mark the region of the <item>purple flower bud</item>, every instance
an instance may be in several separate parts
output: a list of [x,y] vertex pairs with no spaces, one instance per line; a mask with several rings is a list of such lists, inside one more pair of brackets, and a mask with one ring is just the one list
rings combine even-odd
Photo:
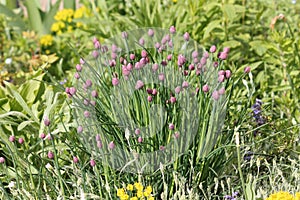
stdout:
[[147,51],[143,50],[142,49],[141,55],[144,59],[147,55]]
[[214,45],[213,44],[210,48],[210,52],[213,53],[217,52],[216,51],[216,46]]
[[228,47],[224,47],[223,49],[223,53],[224,51],[227,55],[230,51],[230,48]]
[[47,155],[49,159],[53,159],[54,157],[54,153],[52,151],[48,151],[48,154]]
[[96,50],[94,50],[93,52],[92,50],[92,55],[94,58],[98,58],[99,54],[100,53]]
[[172,34],[176,33],[176,30],[174,26],[171,26],[170,29],[170,33]]
[[167,56],[167,60],[170,61],[172,60],[172,54],[170,54]]
[[157,90],[154,88],[152,91],[152,95],[154,95],[154,97],[157,93]]
[[222,60],[226,60],[227,56],[228,56],[226,52],[221,52],[219,56],[220,59]]
[[224,75],[219,75],[218,77],[218,81],[221,83],[224,81],[225,77]]
[[230,70],[226,70],[225,72],[225,76],[227,79],[231,77],[231,71]]
[[95,137],[96,141],[101,141],[101,138],[99,134],[95,134],[97,135]]
[[84,115],[86,118],[90,117],[90,112],[88,111],[84,111]]
[[203,55],[203,57],[207,59],[208,57],[209,59],[209,53],[205,51]]
[[139,43],[139,44],[143,46],[145,42],[146,41],[142,38],[140,38]]
[[80,58],[80,64],[83,65],[85,64],[85,62],[83,58]]
[[148,36],[153,37],[154,33],[154,30],[153,29],[149,29],[148,32]]
[[135,89],[138,90],[142,88],[143,88],[144,84],[141,80],[138,80],[135,86]]
[[127,69],[127,67],[123,65],[122,68],[122,73],[124,76],[128,76],[130,74],[130,70]]
[[191,71],[195,69],[195,66],[192,64],[189,65],[189,70]]
[[185,64],[186,60],[186,58],[181,54],[179,55],[178,56],[178,63],[177,61],[179,67],[180,66],[181,66]]
[[169,124],[169,130],[174,130],[175,127],[174,124],[170,123],[172,124]]
[[161,44],[157,42],[156,44],[155,42],[155,48],[158,49],[159,49],[161,45],[159,45]]
[[5,158],[4,157],[0,157],[0,164],[3,164],[5,162]]
[[173,97],[173,95],[170,99],[171,104],[172,103],[176,103],[176,97]]
[[96,90],[93,90],[91,93],[92,97],[98,97],[98,94]]
[[117,54],[113,52],[112,54],[111,52],[111,58],[115,60],[117,58]]
[[82,70],[82,68],[80,64],[77,64],[76,67],[77,72],[81,72]]
[[73,96],[74,95],[76,94],[76,88],[75,87],[71,87],[69,90],[69,94]]
[[155,71],[157,71],[159,66],[157,63],[154,63],[152,66],[152,70]]
[[216,69],[219,65],[219,64],[216,60],[213,64],[213,65]]
[[133,60],[135,59],[135,54],[130,54],[130,59]]
[[93,100],[92,101],[91,99],[90,104],[94,106],[96,105],[96,102]]
[[152,94],[152,90],[153,91],[151,88],[147,88],[146,90],[148,94]]
[[142,137],[138,137],[138,142],[141,143],[143,142],[143,138]]
[[78,126],[77,129],[77,133],[82,133],[83,131],[83,127],[82,126]]
[[164,146],[160,146],[159,150],[160,149],[162,151],[166,150],[165,149],[165,147]]
[[96,161],[92,159],[90,161],[90,166],[93,167],[96,165]]
[[117,52],[118,48],[115,44],[112,44],[111,49],[112,52],[115,53]]
[[73,161],[75,164],[79,162],[79,160],[75,155],[73,158]]
[[86,85],[87,87],[91,87],[92,86],[92,82],[89,78],[87,81],[86,79]]
[[219,89],[218,93],[221,95],[225,94],[225,88],[223,87]]
[[192,57],[195,58],[199,57],[198,56],[198,52],[197,51],[193,51],[192,53]]
[[179,138],[180,135],[179,132],[175,132],[174,135],[174,136],[176,139]]
[[116,66],[116,61],[114,59],[109,61],[109,66],[112,67]]
[[97,141],[97,147],[101,149],[102,147],[103,146],[101,141]]
[[79,79],[80,77],[79,73],[77,72],[74,74],[74,78]]
[[219,77],[221,75],[225,75],[227,73],[223,70],[221,70],[219,71],[218,72]]
[[94,45],[95,49],[100,49],[101,47],[101,45],[99,41],[98,40],[94,42]]
[[11,135],[9,138],[9,140],[10,142],[14,142],[15,140],[15,136]]
[[111,141],[108,146],[110,148],[108,149],[112,149],[111,150],[115,148],[115,145],[113,141]]
[[46,135],[45,133],[41,133],[40,136],[41,139],[43,139],[47,136]]
[[88,99],[84,99],[83,101],[84,105],[88,106],[90,101]]
[[188,32],[185,32],[184,37],[185,41],[189,41],[190,37],[190,36]]
[[123,39],[127,39],[128,37],[128,36],[127,32],[122,32],[122,34],[121,34]]
[[187,81],[184,81],[182,84],[183,89],[184,88],[188,88],[189,84]]
[[152,102],[152,96],[148,96],[147,98],[148,102]]
[[196,73],[197,76],[201,74],[201,70],[198,69],[197,68]]
[[182,87],[178,86],[175,88],[175,93],[179,94],[181,90],[181,88]]
[[207,58],[203,57],[202,57],[200,61],[201,65],[205,65],[207,61]]
[[244,68],[244,73],[249,73],[251,70],[251,68],[252,67],[248,66]]
[[218,91],[214,91],[212,94],[212,98],[215,100],[218,100],[219,99],[219,95]]
[[171,49],[173,47],[173,43],[171,39],[168,43],[168,45]]
[[203,92],[206,93],[209,91],[209,86],[207,84],[203,86],[202,89]]
[[44,124],[45,126],[49,126],[50,125],[50,121],[47,116],[46,118],[45,116],[44,120]]
[[138,135],[141,133],[140,129],[135,129],[135,134]]
[[160,73],[158,76],[158,77],[160,81],[164,81],[165,77],[164,73]]

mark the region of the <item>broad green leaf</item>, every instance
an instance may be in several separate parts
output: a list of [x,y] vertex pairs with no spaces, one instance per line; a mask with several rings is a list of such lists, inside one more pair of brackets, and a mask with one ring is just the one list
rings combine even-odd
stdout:
[[[59,6],[61,2],[61,0],[57,1],[53,6],[52,5],[50,9],[45,16],[45,18],[43,20],[43,25],[45,29],[45,33],[50,33],[51,31],[51,27],[54,22],[54,17],[59,9]],[[73,2],[75,1],[71,1],[69,2]]]
[[26,127],[27,126],[33,123],[36,123],[33,121],[24,121],[18,125],[17,130],[20,131]]
[[13,88],[12,84],[6,82],[5,84],[9,91],[15,99],[23,109],[24,111],[28,113],[33,120],[38,123],[39,123],[39,121],[35,116],[32,111],[22,97],[17,91],[18,90],[13,89]]
[[10,116],[20,117],[25,119],[29,119],[28,118],[24,113],[15,111],[11,111],[4,114],[1,114],[0,116],[0,120],[2,118],[6,118]]
[[222,8],[224,14],[227,19],[228,17],[228,20],[232,22],[236,17],[236,11],[234,5],[230,4],[224,4]]
[[239,46],[242,44],[238,41],[234,40],[229,40],[231,41],[227,41],[223,43],[223,46],[234,48]]
[[256,53],[260,56],[264,55],[266,53],[267,49],[267,47],[266,47],[264,42],[259,40],[255,40],[257,41],[252,41],[249,43],[250,45]]
[[37,6],[35,1],[30,0],[26,0],[25,3],[25,5],[27,9],[28,13],[29,23],[32,29],[36,31],[40,34],[45,34],[46,32],[42,23],[42,20],[41,15],[40,15],[38,6]]
[[204,36],[203,34],[203,39],[204,39],[208,38],[213,30],[218,28],[221,29],[222,29],[222,26],[220,24],[221,20],[213,20],[215,21],[211,21],[205,29]]

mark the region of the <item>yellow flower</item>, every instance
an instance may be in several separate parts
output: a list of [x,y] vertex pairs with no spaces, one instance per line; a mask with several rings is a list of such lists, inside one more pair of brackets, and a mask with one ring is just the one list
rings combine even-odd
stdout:
[[126,189],[130,191],[132,191],[134,189],[132,184],[128,184]]
[[135,188],[139,191],[142,191],[143,189],[143,185],[141,183],[137,182],[135,183],[134,184]]
[[280,191],[278,192],[277,192],[273,194],[272,194],[265,200],[294,200],[293,194],[292,196],[289,192]]
[[137,197],[141,198],[142,196],[143,198],[143,192],[138,190],[137,193]]
[[124,189],[122,188],[118,189],[117,190],[117,196],[120,197],[126,194]]
[[76,25],[77,28],[79,28],[83,26],[83,23],[79,22],[77,22]]
[[152,192],[152,187],[151,186],[147,186],[145,190],[146,191],[150,193]]
[[147,199],[149,200],[154,200],[154,196],[153,198],[152,196]]
[[295,200],[300,200],[300,192],[297,192],[295,195]]
[[138,200],[138,197],[131,197],[130,200]]
[[87,10],[85,6],[83,6],[81,7],[74,12],[74,16],[75,20],[77,18],[82,18],[85,12],[86,14]]
[[50,35],[43,35],[40,39],[40,44],[45,47],[50,46],[53,44],[53,37]]
[[60,29],[59,23],[57,22],[56,22],[52,24],[51,29],[52,32],[58,32]]
[[177,3],[177,0],[173,0],[173,3]]

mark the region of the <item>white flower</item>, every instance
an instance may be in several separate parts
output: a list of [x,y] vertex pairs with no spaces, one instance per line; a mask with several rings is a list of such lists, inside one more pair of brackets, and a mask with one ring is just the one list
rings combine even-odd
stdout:
[[5,60],[5,64],[9,65],[10,64],[12,63],[12,58],[8,58]]

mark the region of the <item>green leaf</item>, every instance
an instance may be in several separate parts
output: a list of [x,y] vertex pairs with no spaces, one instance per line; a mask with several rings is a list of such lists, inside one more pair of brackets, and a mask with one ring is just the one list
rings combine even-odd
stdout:
[[265,42],[260,40],[255,40],[257,41],[252,41],[249,43],[250,45],[256,53],[260,56],[264,55],[266,53],[267,49],[266,45],[265,47]]
[[38,6],[35,1],[30,0],[26,0],[25,3],[25,5],[27,9],[28,13],[29,23],[32,29],[38,32],[38,34],[45,34],[46,32],[42,23],[42,18],[39,11]]
[[5,82],[5,84],[7,88],[12,95],[21,107],[22,107],[24,111],[28,113],[35,122],[39,123],[39,121],[35,116],[32,111],[27,104],[20,94],[18,93],[16,89],[13,88],[12,84],[11,84],[7,82]]
[[231,41],[227,41],[223,43],[223,46],[234,48],[239,46],[242,44],[238,41],[234,40],[229,40]]
[[50,9],[45,16],[44,21],[43,19],[43,24],[45,31],[45,33],[50,33],[51,31],[51,27],[54,22],[54,17],[59,9],[59,8],[61,1],[62,0],[60,0],[56,2]]
[[27,126],[33,123],[36,123],[33,121],[24,121],[18,125],[17,130],[20,131],[26,127]]
[[224,14],[226,18],[228,18],[229,21],[234,21],[234,20],[236,17],[236,11],[234,5],[230,4],[224,4],[222,8]]
[[9,25],[13,27],[17,27],[21,30],[25,30],[26,26],[26,24],[19,15],[16,14],[11,10],[5,6],[1,4],[0,5],[0,13],[5,15],[10,18],[11,18],[11,21],[8,22],[8,26]]
[[220,24],[221,20],[214,20],[210,22],[205,29],[204,36],[203,34],[203,39],[205,39],[209,37],[210,37],[210,35],[213,30],[219,28],[217,29],[222,29],[222,26]]

